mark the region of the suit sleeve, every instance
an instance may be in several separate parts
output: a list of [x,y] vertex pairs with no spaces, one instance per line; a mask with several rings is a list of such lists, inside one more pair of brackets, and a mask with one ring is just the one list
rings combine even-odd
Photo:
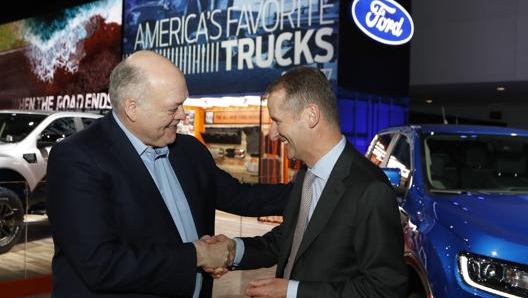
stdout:
[[261,236],[247,237],[240,237],[244,243],[245,251],[243,256],[237,269],[247,270],[248,269],[254,269],[266,267],[270,267],[277,264],[280,258],[280,254],[284,252],[286,246],[288,250],[291,244],[287,243],[288,240],[287,231],[289,226],[291,226],[291,220],[296,212],[298,201],[294,198],[301,194],[297,180],[297,175],[295,175],[290,184],[290,189],[288,192],[289,197],[286,204],[283,215],[284,221],[273,229]]
[[[200,157],[193,160],[200,165],[204,171],[211,174],[215,189],[213,193],[216,198],[216,209],[237,215],[253,217],[273,215],[282,215],[284,209],[287,204],[292,184],[258,184],[242,183],[227,172],[216,165],[212,156],[205,146],[194,138],[186,136],[177,136],[180,137],[186,137],[187,146],[181,147],[188,151],[184,156]],[[193,166],[197,168],[198,164]]]
[[261,236],[249,237],[241,237],[244,243],[245,251],[240,263],[236,268],[243,270],[262,268],[266,267],[270,267],[277,264],[282,236],[283,225],[280,225],[275,227],[270,231]]

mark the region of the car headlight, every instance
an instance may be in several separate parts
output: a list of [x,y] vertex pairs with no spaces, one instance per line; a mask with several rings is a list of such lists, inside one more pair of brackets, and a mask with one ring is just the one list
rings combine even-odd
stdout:
[[528,297],[528,266],[504,261],[499,259],[491,258],[468,253],[458,255],[459,266],[460,272],[464,281],[471,286],[494,294],[506,297],[517,298]]

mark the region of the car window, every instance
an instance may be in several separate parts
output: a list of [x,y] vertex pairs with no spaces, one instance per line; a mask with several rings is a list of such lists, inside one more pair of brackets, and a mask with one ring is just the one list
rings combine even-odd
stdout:
[[91,124],[96,120],[98,119],[95,118],[81,117],[81,121],[82,121],[83,128],[85,128],[89,126]]
[[46,115],[34,114],[12,113],[0,113],[0,142],[16,142],[20,141],[24,138],[41,122],[46,118]]
[[376,135],[371,143],[369,148],[367,152],[367,158],[373,163],[378,166],[383,166],[381,165],[384,160],[390,143],[394,135],[394,134]]
[[66,137],[71,135],[76,132],[75,122],[73,117],[66,117],[60,118],[55,120],[46,127],[42,132],[40,140],[50,142],[55,142]]
[[469,137],[452,134],[438,134],[425,137],[426,158],[427,164],[428,182],[435,189],[479,190],[494,191],[503,191],[508,190],[515,191],[526,190],[528,186],[528,138],[516,136],[507,136],[476,134]]

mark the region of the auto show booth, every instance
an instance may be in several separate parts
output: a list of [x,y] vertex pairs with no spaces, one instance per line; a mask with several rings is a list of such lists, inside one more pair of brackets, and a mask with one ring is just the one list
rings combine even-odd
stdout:
[[[268,84],[292,67],[303,65],[318,67],[333,85],[338,100],[339,116],[343,134],[361,152],[365,152],[373,135],[381,128],[408,123],[410,42],[414,31],[410,0],[265,0],[261,1],[231,0],[167,1],[99,0],[67,8],[49,15],[37,16],[0,25],[0,38],[5,41],[0,49],[0,73],[11,78],[0,83],[0,109],[13,109],[57,111],[71,110],[106,114],[111,108],[107,92],[108,78],[113,67],[122,59],[139,49],[150,49],[162,54],[179,66],[186,77],[190,94],[184,105],[188,117],[179,126],[180,133],[192,134],[207,146],[219,166],[243,182],[288,182],[301,165],[298,161],[289,160],[283,146],[269,138],[270,119],[263,94]],[[41,226],[25,220],[20,224],[21,234],[12,248],[0,255],[0,291],[5,298],[25,296],[50,290],[50,270],[53,246],[49,233],[38,237]],[[264,221],[280,222],[280,217],[260,218]],[[34,239],[47,248],[35,250]],[[26,187],[23,193],[31,197],[33,189]],[[1,233],[0,246],[5,241]],[[35,217],[28,213],[24,219]],[[40,178],[45,182],[45,172]]]

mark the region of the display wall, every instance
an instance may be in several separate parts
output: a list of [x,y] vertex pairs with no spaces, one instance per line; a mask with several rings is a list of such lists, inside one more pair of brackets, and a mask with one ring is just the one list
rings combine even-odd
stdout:
[[[409,44],[383,44],[362,32],[353,21],[351,0],[317,0],[254,1],[248,0],[210,1],[173,1],[155,4],[134,0],[124,0],[123,57],[139,49],[151,49],[163,54],[180,67],[186,76],[191,97],[210,96],[260,96],[268,84],[286,70],[297,65],[308,65],[320,68],[332,83],[339,99],[340,117],[343,131],[351,142],[361,151],[366,149],[367,143],[376,131],[389,125],[407,124],[408,120]],[[400,11],[410,11],[410,0],[394,1],[385,1],[381,8],[376,8],[381,2],[360,0],[368,12],[380,14],[386,23]],[[282,169],[279,181],[287,181],[286,169],[290,162],[279,156],[277,166],[271,167]],[[219,124],[213,123],[204,123],[205,129],[211,129]],[[236,130],[240,124],[230,123],[226,126]],[[398,7],[395,13],[390,7]],[[272,165],[277,162],[267,161]],[[259,107],[265,109],[265,104]]]
[[[412,22],[402,11],[412,14],[410,0],[387,1],[383,2],[386,7],[382,9],[379,2],[373,5],[374,1],[360,0],[356,2],[356,12],[353,8],[354,0],[341,0],[339,13],[338,84],[337,94],[342,131],[360,152],[365,152],[369,142],[377,131],[389,126],[408,124],[409,111],[410,41],[397,44],[397,40],[392,39],[382,43],[379,39],[389,39],[394,36],[386,36],[391,30],[382,30],[382,34],[375,28],[382,23],[390,23],[391,17],[400,22]],[[360,11],[358,5],[363,5],[364,13],[355,17],[375,20],[373,11],[376,9],[383,14],[372,27],[361,30],[354,20],[353,13]],[[397,38],[408,38],[412,41],[412,32],[406,32],[402,29],[402,33]],[[396,7],[391,13],[380,11]],[[372,30],[366,33],[366,29]]]
[[287,0],[282,1],[268,0],[261,1],[247,0],[212,1],[205,0],[195,1],[176,0],[154,4],[136,0],[124,0],[124,28],[123,51],[124,57],[139,49],[151,49],[163,54],[179,66],[186,75],[191,96],[230,94],[260,94],[270,82],[285,70],[297,65],[313,65],[322,69],[333,84],[337,84],[339,1]]
[[[189,117],[179,125],[180,132],[194,135],[207,146],[219,166],[243,182],[289,182],[301,163],[288,160],[286,150],[279,142],[273,142],[268,138],[270,121],[265,101],[261,96],[267,85],[292,66],[303,65],[319,67],[331,82],[338,97],[339,114],[343,134],[363,153],[372,135],[386,126],[408,123],[408,45],[391,46],[374,41],[358,29],[351,16],[352,1],[324,0],[263,0],[188,1],[178,0],[156,2],[133,0],[100,0],[49,15],[0,25],[0,73],[5,79],[0,81],[0,108],[17,108],[29,110],[64,110],[107,111],[111,108],[107,93],[108,78],[112,68],[123,58],[140,49],[152,49],[164,55],[178,65],[186,75],[190,96],[184,106]],[[33,261],[43,256],[32,256],[30,236],[17,249],[23,259],[16,274],[6,273],[6,279],[21,280],[49,275],[53,243],[49,242],[43,268],[30,267]],[[399,1],[408,10],[410,1]],[[261,220],[281,221],[273,217]]]
[[[118,0],[100,0],[43,15],[20,20],[0,25],[0,109],[45,110],[51,111],[64,110],[108,110],[110,106],[106,91],[108,83],[107,79],[112,69],[121,59],[121,30],[122,2]],[[49,292],[51,288],[51,261],[54,250],[46,214],[18,206],[11,195],[2,190],[0,196],[0,297],[5,298],[28,296]],[[13,179],[14,169],[31,168],[31,175],[45,183],[45,171],[39,171],[40,166],[45,168],[45,162],[35,162],[28,158],[28,165],[22,166],[12,164],[19,159],[5,157],[0,168],[0,183],[4,186],[9,185],[26,207],[30,197],[38,196],[44,188],[31,185],[21,176]],[[7,131],[22,131],[26,125],[30,127],[34,122],[15,123],[2,118],[2,143],[10,142],[13,144],[2,144],[2,148],[16,144],[15,135],[6,136]],[[20,155],[40,160],[47,158],[43,150],[33,151],[26,146],[26,149],[19,149]],[[18,208],[24,210],[23,223],[19,227]],[[31,139],[24,143],[31,144]],[[35,177],[42,174],[44,177]]]
[[[410,42],[396,45],[383,43],[364,33],[353,20],[352,9],[353,0],[340,0],[339,42],[338,85],[340,90],[358,92],[390,98],[408,98],[409,94],[410,58]],[[411,0],[406,0],[394,1],[407,11],[411,13]],[[366,5],[370,5],[373,1],[364,1]],[[390,19],[390,14],[386,11],[385,16]]]
[[28,110],[91,110],[110,109],[110,104],[106,91],[108,82],[108,77],[112,69],[121,60],[121,32],[122,4],[121,0],[100,0],[51,13],[46,15],[29,18],[0,25],[0,108],[18,108]]

